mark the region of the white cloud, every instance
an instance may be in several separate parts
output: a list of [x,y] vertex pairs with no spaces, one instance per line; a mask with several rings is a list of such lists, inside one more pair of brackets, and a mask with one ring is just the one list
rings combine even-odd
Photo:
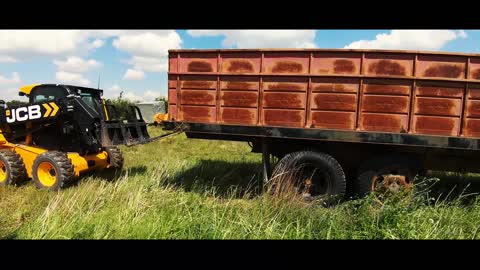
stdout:
[[109,89],[108,87],[108,90],[116,92],[120,90],[120,87],[116,84],[112,85]]
[[167,57],[161,57],[157,58],[149,57],[133,56],[128,62],[128,63],[133,65],[134,69],[147,71],[148,72],[157,72],[168,71],[168,66]]
[[15,58],[10,56],[4,55],[0,55],[0,63],[14,63],[19,61]]
[[343,48],[350,49],[392,49],[415,50],[439,50],[447,43],[459,38],[467,38],[467,33],[462,30],[458,31],[450,30],[391,30],[390,33],[377,34],[374,40],[361,40],[353,42]]
[[[66,55],[76,53],[87,52],[90,47],[91,49],[91,37],[96,35],[92,31],[72,30],[0,30],[0,53],[13,57],[22,59],[37,56]],[[93,41],[98,46],[99,42]]]
[[143,91],[142,95],[139,95],[135,93],[130,91],[123,94],[123,98],[127,99],[134,102],[144,102],[153,101],[158,97],[164,96],[160,91],[148,90],[144,92]]
[[105,43],[106,38],[116,37],[115,42],[117,49],[144,56],[148,55],[157,57],[159,52],[163,52],[169,48],[178,48],[176,44],[182,42],[180,37],[174,30],[71,30],[0,30],[0,55],[7,55],[10,57],[24,60],[32,57],[45,56],[55,56],[82,55],[88,53],[90,50],[102,47]]
[[173,30],[156,30],[154,31],[130,31],[120,34],[113,42],[113,46],[119,50],[130,53],[133,57],[127,62],[132,65],[135,70],[151,72],[158,72],[167,71],[168,65],[168,49],[177,49],[181,47],[182,40],[178,33]]
[[63,71],[60,71],[56,72],[56,79],[61,82],[70,84],[87,86],[90,85],[90,81],[88,79],[84,78],[82,74],[80,73],[67,72]]
[[160,92],[161,91],[146,90],[148,91],[145,91],[143,96],[145,101],[154,101],[156,97],[157,98],[163,96]]
[[17,84],[21,83],[21,79],[19,74],[17,72],[13,72],[11,75],[11,77],[9,78],[5,76],[0,75],[0,86],[5,86],[10,85]]
[[225,47],[248,48],[313,48],[317,46],[314,41],[316,32],[315,30],[188,30],[187,33],[193,37],[212,36],[224,36],[225,38],[222,43]]
[[93,59],[85,60],[81,58],[77,57],[67,57],[69,58],[65,61],[55,60],[53,61],[60,71],[73,72],[85,72],[91,69],[100,67],[102,64]]
[[459,37],[462,38],[467,38],[468,37],[467,33],[463,30],[459,30],[458,33]]
[[123,79],[126,80],[142,80],[146,77],[144,72],[142,70],[128,69],[124,75]]
[[1,75],[0,73],[0,87],[3,87],[0,91],[1,92],[0,99],[8,101],[11,100],[15,99],[17,100],[21,100],[22,98],[18,96],[19,90],[22,85],[21,86],[22,81],[19,74],[17,72],[13,72],[10,77]]
[[102,47],[105,43],[104,40],[98,39],[94,40],[92,43],[91,42],[89,46],[91,46],[88,48],[95,49]]
[[123,98],[124,98],[133,102],[139,102],[143,101],[143,97],[141,96],[139,96],[132,92],[127,92],[123,94]]

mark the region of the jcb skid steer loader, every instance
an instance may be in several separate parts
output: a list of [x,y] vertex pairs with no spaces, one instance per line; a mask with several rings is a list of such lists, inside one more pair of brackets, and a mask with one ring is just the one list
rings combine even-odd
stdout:
[[3,103],[0,109],[0,186],[17,183],[27,178],[32,178],[37,188],[58,190],[63,186],[73,181],[86,172],[105,169],[118,170],[122,168],[124,159],[117,145],[132,145],[144,143],[151,141],[139,108],[131,105],[129,112],[121,120],[115,107],[107,104],[102,97],[103,90],[68,85],[42,84],[22,87],[19,94],[29,98],[29,105],[10,109]]

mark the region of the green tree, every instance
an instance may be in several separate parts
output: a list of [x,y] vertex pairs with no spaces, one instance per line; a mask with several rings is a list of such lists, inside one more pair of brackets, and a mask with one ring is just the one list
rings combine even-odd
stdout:
[[6,103],[8,107],[17,107],[24,106],[28,105],[28,103],[23,101],[15,100],[10,100],[12,101],[7,101]]
[[114,99],[107,99],[106,101],[107,105],[111,105],[115,108],[113,110],[110,106],[109,112],[114,115],[111,116],[112,119],[124,120],[128,118],[127,116],[133,114],[132,107],[130,106],[135,106],[135,103],[126,99],[120,98],[121,97]]

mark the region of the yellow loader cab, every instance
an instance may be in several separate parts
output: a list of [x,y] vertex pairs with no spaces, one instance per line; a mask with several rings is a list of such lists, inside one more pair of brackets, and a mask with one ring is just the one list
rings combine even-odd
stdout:
[[142,143],[150,141],[140,110],[133,105],[123,120],[118,117],[115,107],[106,103],[102,96],[103,90],[69,85],[49,84],[40,84],[21,87],[19,95],[29,97],[28,105],[8,108],[3,101],[0,106],[0,186],[18,183],[28,178],[32,178],[37,188],[57,190],[74,181],[83,174],[90,171],[107,169],[116,170],[121,170],[123,166],[123,157],[118,145],[125,145]]

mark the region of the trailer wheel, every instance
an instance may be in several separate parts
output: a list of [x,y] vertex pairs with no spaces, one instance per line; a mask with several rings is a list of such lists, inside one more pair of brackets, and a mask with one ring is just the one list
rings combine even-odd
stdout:
[[301,195],[305,201],[316,201],[320,199],[329,198],[323,202],[343,199],[346,188],[346,184],[345,175],[341,166],[334,158],[327,154],[313,151],[300,151],[287,154],[281,159],[275,168],[269,183],[271,184],[270,189],[274,194],[283,193],[289,193],[293,191],[294,195]]
[[406,157],[398,156],[382,156],[367,161],[358,169],[357,177],[353,183],[354,189],[354,193],[356,197],[364,197],[373,191],[396,193],[397,192],[404,188],[408,189],[412,187],[417,174],[423,174],[423,170],[419,162],[414,159],[410,159]]
[[0,186],[4,186],[18,183],[22,181],[26,178],[26,171],[25,166],[22,159],[20,155],[15,152],[8,150],[0,150]]
[[117,172],[122,170],[124,164],[124,160],[123,155],[121,151],[118,147],[108,147],[107,146],[106,151],[108,155],[107,161],[108,165],[107,169]]
[[58,151],[49,151],[38,156],[35,160],[32,169],[32,174],[35,185],[38,189],[42,189],[57,190],[61,189],[65,184],[73,182],[75,178],[74,167],[71,161],[68,157],[66,153]]

